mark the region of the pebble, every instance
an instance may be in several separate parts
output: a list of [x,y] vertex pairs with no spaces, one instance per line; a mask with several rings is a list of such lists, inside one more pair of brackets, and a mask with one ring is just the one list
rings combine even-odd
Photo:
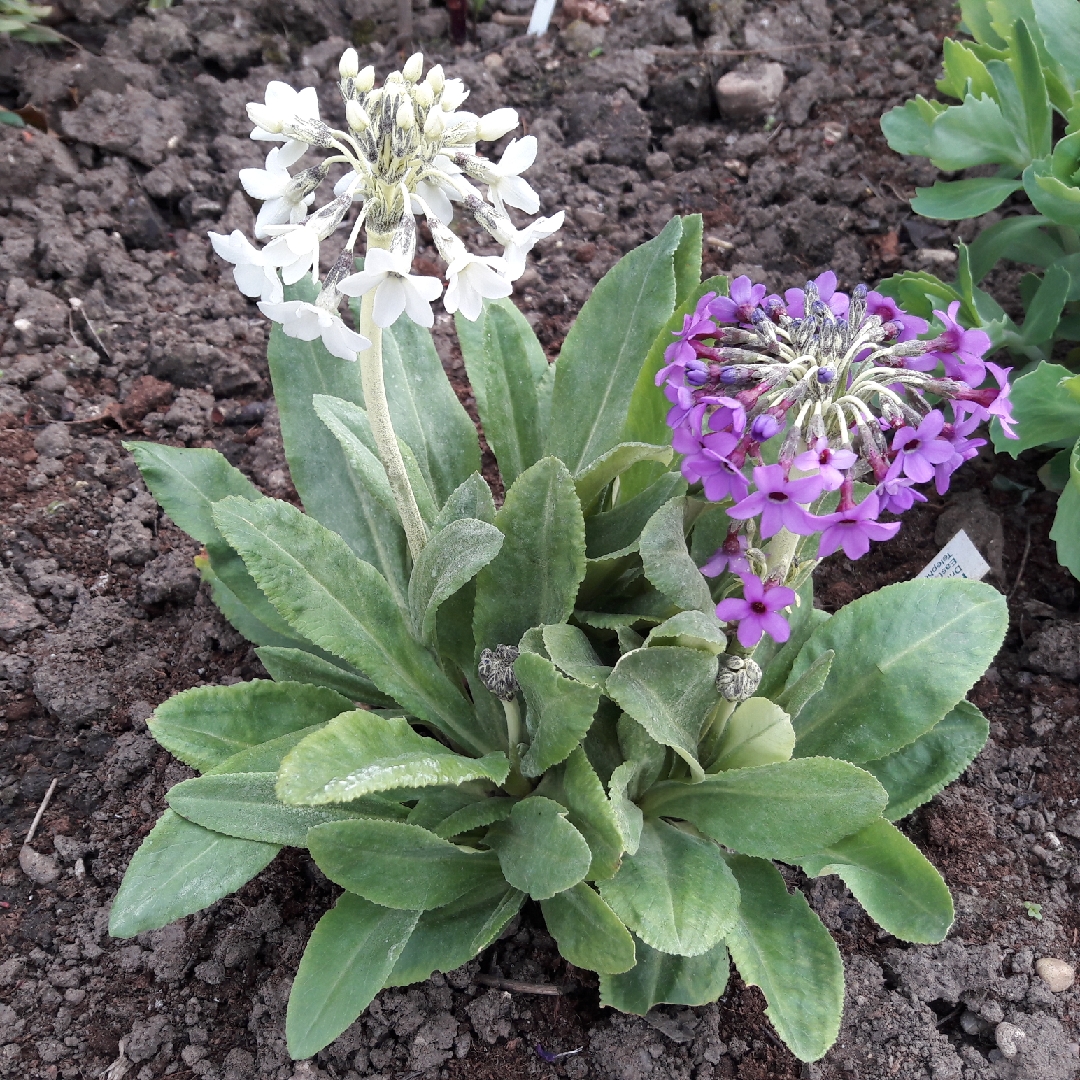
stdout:
[[1008,1022],[1002,1022],[997,1025],[994,1033],[996,1045],[1006,1059],[1015,1058],[1019,1051],[1019,1044],[1027,1037],[1024,1031],[1018,1027]]
[[1045,982],[1052,993],[1061,993],[1068,989],[1074,984],[1076,975],[1074,966],[1060,959],[1051,957],[1044,957],[1036,961],[1035,970],[1038,976]]
[[715,88],[717,103],[721,112],[728,117],[748,119],[763,116],[778,104],[785,82],[784,69],[779,63],[767,63],[746,69],[728,72],[717,81]]
[[42,885],[55,881],[60,875],[60,871],[56,861],[52,856],[37,852],[25,844],[20,851],[19,864],[23,871],[35,884]]

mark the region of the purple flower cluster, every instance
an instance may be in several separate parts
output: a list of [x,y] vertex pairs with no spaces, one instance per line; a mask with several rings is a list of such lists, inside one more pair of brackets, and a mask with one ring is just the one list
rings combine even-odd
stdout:
[[[957,321],[959,303],[934,313],[944,329],[931,338],[927,321],[902,311],[893,299],[859,285],[850,295],[837,290],[837,278],[831,271],[781,297],[743,276],[732,281],[729,297],[705,294],[666,350],[665,364],[656,377],[671,405],[667,418],[684,477],[713,502],[728,501],[732,524],[725,542],[701,570],[708,577],[730,573],[732,587],[743,593],[720,601],[717,618],[738,623],[739,643],[750,648],[767,632],[777,641],[787,640],[788,626],[780,612],[795,599],[784,581],[791,559],[763,577],[753,573],[752,538],[819,535],[817,558],[841,549],[853,560],[867,553],[871,542],[892,538],[900,522],[878,520],[883,512],[896,516],[925,498],[914,486],[934,481],[939,495],[947,491],[952,473],[986,441],[971,437],[980,423],[997,416],[1007,436],[1013,437],[1007,370],[983,359],[991,340],[980,330],[965,330]],[[827,493],[837,492],[834,511],[814,514],[810,506]],[[764,456],[763,447],[782,435],[779,449]],[[856,482],[871,489],[856,502]],[[989,372],[995,385],[983,386]]]

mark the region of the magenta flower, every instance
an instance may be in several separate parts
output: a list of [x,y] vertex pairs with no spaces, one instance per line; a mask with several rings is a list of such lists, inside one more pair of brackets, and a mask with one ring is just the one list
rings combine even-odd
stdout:
[[745,499],[750,485],[740,468],[728,458],[739,442],[739,437],[729,432],[718,432],[703,437],[701,451],[687,457],[682,464],[681,470],[684,477],[690,483],[702,481],[706,497],[709,501],[718,502],[729,497],[736,501]]
[[938,410],[933,410],[923,420],[917,429],[906,426],[897,431],[892,442],[892,450],[899,455],[904,474],[917,483],[925,483],[934,477],[934,466],[947,461],[953,456],[954,449],[946,439],[939,438],[944,424],[944,415]]
[[751,566],[745,556],[748,545],[747,536],[732,530],[725,539],[724,543],[699,570],[706,577],[717,577],[726,570],[740,574],[748,574]]
[[[820,300],[839,318],[846,317],[849,305],[849,295],[836,291],[837,281],[835,273],[827,271],[814,280]],[[790,289],[785,291],[785,298],[788,316],[800,319],[805,317],[805,291],[801,289]]]
[[700,399],[706,404],[714,407],[708,416],[707,425],[710,431],[730,431],[741,435],[746,425],[746,414],[744,406],[736,399],[723,396],[710,396]]
[[715,323],[704,314],[699,303],[698,308],[693,314],[684,316],[682,330],[673,332],[676,340],[667,346],[664,355],[666,366],[660,369],[655,376],[655,385],[660,386],[676,371],[685,370],[687,365],[697,360],[697,354],[691,342],[692,338],[708,336],[716,331]]
[[835,449],[830,446],[826,437],[822,436],[817,439],[812,447],[794,459],[794,467],[805,472],[817,467],[819,475],[823,482],[823,490],[828,491],[838,490],[844,479],[842,471],[850,468],[857,460],[857,455],[848,448]]
[[1019,439],[1013,428],[1016,421],[1012,414],[1011,403],[1011,384],[1007,380],[1012,368],[1002,368],[993,362],[988,362],[984,365],[991,372],[998,384],[998,391],[992,403],[988,406],[987,411],[988,416],[997,418],[1006,437],[1012,439]]
[[800,535],[809,535],[816,531],[818,521],[805,510],[803,505],[811,502],[821,494],[823,482],[819,476],[790,480],[785,477],[783,468],[778,464],[754,467],[753,476],[757,490],[727,511],[729,516],[738,520],[745,520],[761,514],[760,529],[762,538],[769,538],[783,528]]
[[709,312],[718,322],[751,325],[753,310],[759,306],[767,291],[764,285],[751,283],[751,279],[746,276],[739,276],[730,283],[730,297],[716,297],[709,305]]
[[790,628],[787,621],[777,612],[795,603],[795,593],[792,589],[769,582],[763,582],[754,575],[740,575],[743,583],[743,598],[728,598],[721,601],[716,608],[717,618],[724,622],[738,622],[737,634],[740,644],[745,648],[754,647],[760,640],[764,632],[768,633],[778,644],[787,641],[790,635]]
[[[885,477],[876,489],[881,502],[880,507],[882,512],[901,513],[909,509],[916,501],[927,502],[926,497],[913,488],[914,481],[901,475],[903,462],[898,457],[888,469]],[[936,469],[941,470],[944,465],[938,465]]]
[[866,296],[867,314],[879,316],[885,322],[898,323],[903,328],[895,340],[901,342],[915,339],[929,328],[926,320],[904,312],[893,299],[875,291],[869,291]]
[[868,552],[871,540],[887,540],[896,534],[900,527],[900,522],[881,523],[876,520],[881,508],[877,493],[871,493],[860,503],[819,518],[819,523],[826,524],[819,543],[818,558],[824,558],[841,546],[849,559],[855,560]]
[[985,378],[985,364],[982,357],[992,345],[989,336],[981,330],[965,330],[956,320],[961,301],[954,301],[945,313],[935,309],[934,313],[943,323],[944,331],[936,341],[934,350],[921,357],[910,359],[907,366],[917,370],[932,371],[939,360],[943,363],[947,377],[964,381],[971,387],[979,387]]

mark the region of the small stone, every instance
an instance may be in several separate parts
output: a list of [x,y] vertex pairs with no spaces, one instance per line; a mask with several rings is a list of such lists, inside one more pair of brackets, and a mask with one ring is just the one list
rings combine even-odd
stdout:
[[1080,680],[1080,623],[1058,622],[1046,626],[1030,636],[1027,642],[1028,657],[1025,666],[1032,671],[1044,674],[1056,675],[1069,680]]
[[734,119],[751,119],[765,115],[778,104],[785,82],[783,67],[777,63],[767,63],[742,70],[728,72],[717,81],[715,88],[718,107],[723,114]]
[[674,173],[674,167],[670,155],[663,150],[647,155],[645,162],[646,168],[654,179],[661,180],[669,178]]
[[1073,985],[1076,975],[1075,968],[1070,964],[1060,959],[1051,957],[1044,957],[1036,961],[1035,970],[1038,976],[1045,982],[1052,993],[1062,993]]
[[1004,1057],[1008,1059],[1015,1058],[1019,1051],[1019,1046],[1027,1037],[1024,1031],[1018,1027],[1008,1022],[1002,1022],[997,1025],[994,1033],[996,1045]]
[[576,19],[567,26],[560,38],[562,44],[567,51],[574,54],[585,55],[602,46],[606,33],[603,26],[594,26],[581,19]]
[[39,885],[49,884],[57,879],[60,875],[60,870],[54,857],[36,851],[25,844],[20,851],[19,858],[19,864],[23,871],[30,880]]

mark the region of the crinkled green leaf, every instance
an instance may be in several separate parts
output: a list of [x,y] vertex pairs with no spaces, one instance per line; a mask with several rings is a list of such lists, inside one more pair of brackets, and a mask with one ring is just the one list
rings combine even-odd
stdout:
[[632,855],[638,849],[643,827],[643,815],[641,810],[630,798],[628,790],[637,773],[636,766],[630,762],[626,762],[614,769],[609,782],[609,797],[623,848]]
[[636,964],[631,970],[619,975],[600,975],[600,1001],[602,1006],[615,1008],[619,1011],[643,1016],[658,1004],[700,1006],[718,1000],[726,990],[730,969],[730,959],[726,945],[722,942],[706,953],[696,957],[670,955],[651,948],[635,937]]
[[715,615],[693,610],[681,612],[650,630],[646,642],[648,646],[668,645],[668,644],[697,649],[715,655],[724,652],[727,646],[727,638]]
[[1023,169],[1030,161],[1026,145],[1019,142],[1017,135],[1003,116],[1001,107],[991,98],[968,95],[962,105],[949,107],[934,120],[924,152],[938,168],[947,171],[954,171],[981,164],[1004,164]]
[[1071,376],[1072,372],[1064,366],[1041,362],[1034,370],[1016,380],[1012,385],[1010,396],[1018,439],[1007,440],[996,421],[991,430],[995,447],[1000,452],[1006,452],[1015,458],[1026,449],[1044,444],[1076,439],[1080,434],[1080,401],[1061,388],[1060,383]]
[[798,716],[807,702],[825,687],[835,656],[831,650],[822,654],[777,696],[777,703],[793,718]]
[[565,623],[538,628],[547,656],[568,676],[590,687],[602,687],[612,668],[601,662],[588,638],[579,628]]
[[561,955],[574,966],[607,974],[616,974],[627,971],[634,966],[636,958],[633,938],[618,917],[593,889],[582,881],[572,887],[540,902],[547,930],[555,939]]
[[641,533],[639,548],[646,578],[674,603],[684,609],[696,609],[708,614],[715,613],[715,606],[707,583],[690,556],[685,538],[684,521],[685,498],[679,497],[669,501],[651,517]]
[[666,465],[670,463],[673,453],[671,446],[636,442],[622,442],[611,448],[575,476],[575,485],[582,506],[588,508],[592,506],[606,487],[619,476],[637,463],[648,461]]
[[470,803],[451,814],[432,827],[432,831],[442,838],[447,839],[488,826],[509,816],[514,804],[514,799],[497,797],[481,799]]
[[255,650],[267,671],[276,682],[290,681],[325,687],[335,691],[350,700],[380,707],[393,707],[395,703],[363,676],[308,652],[295,648],[264,646]]
[[589,559],[598,559],[633,547],[637,542],[643,528],[656,511],[672,498],[682,495],[686,490],[686,482],[678,472],[665,472],[637,495],[620,503],[612,510],[590,516],[586,521],[586,551]]
[[462,518],[474,518],[489,523],[495,523],[496,509],[490,487],[479,473],[474,473],[469,477],[453,492],[439,512],[434,525],[435,531],[443,529],[453,521]]
[[1073,477],[1059,497],[1054,523],[1050,533],[1050,539],[1055,542],[1058,561],[1076,577],[1080,578],[1080,484]]
[[527,705],[526,724],[531,742],[521,761],[521,770],[525,776],[536,777],[565,759],[578,745],[589,729],[599,702],[599,690],[561,675],[552,662],[536,654],[525,652],[519,655],[513,667]]
[[789,714],[778,705],[764,698],[752,697],[740,703],[728,719],[715,743],[711,759],[707,765],[707,771],[711,773],[788,761],[795,746],[795,734]]

